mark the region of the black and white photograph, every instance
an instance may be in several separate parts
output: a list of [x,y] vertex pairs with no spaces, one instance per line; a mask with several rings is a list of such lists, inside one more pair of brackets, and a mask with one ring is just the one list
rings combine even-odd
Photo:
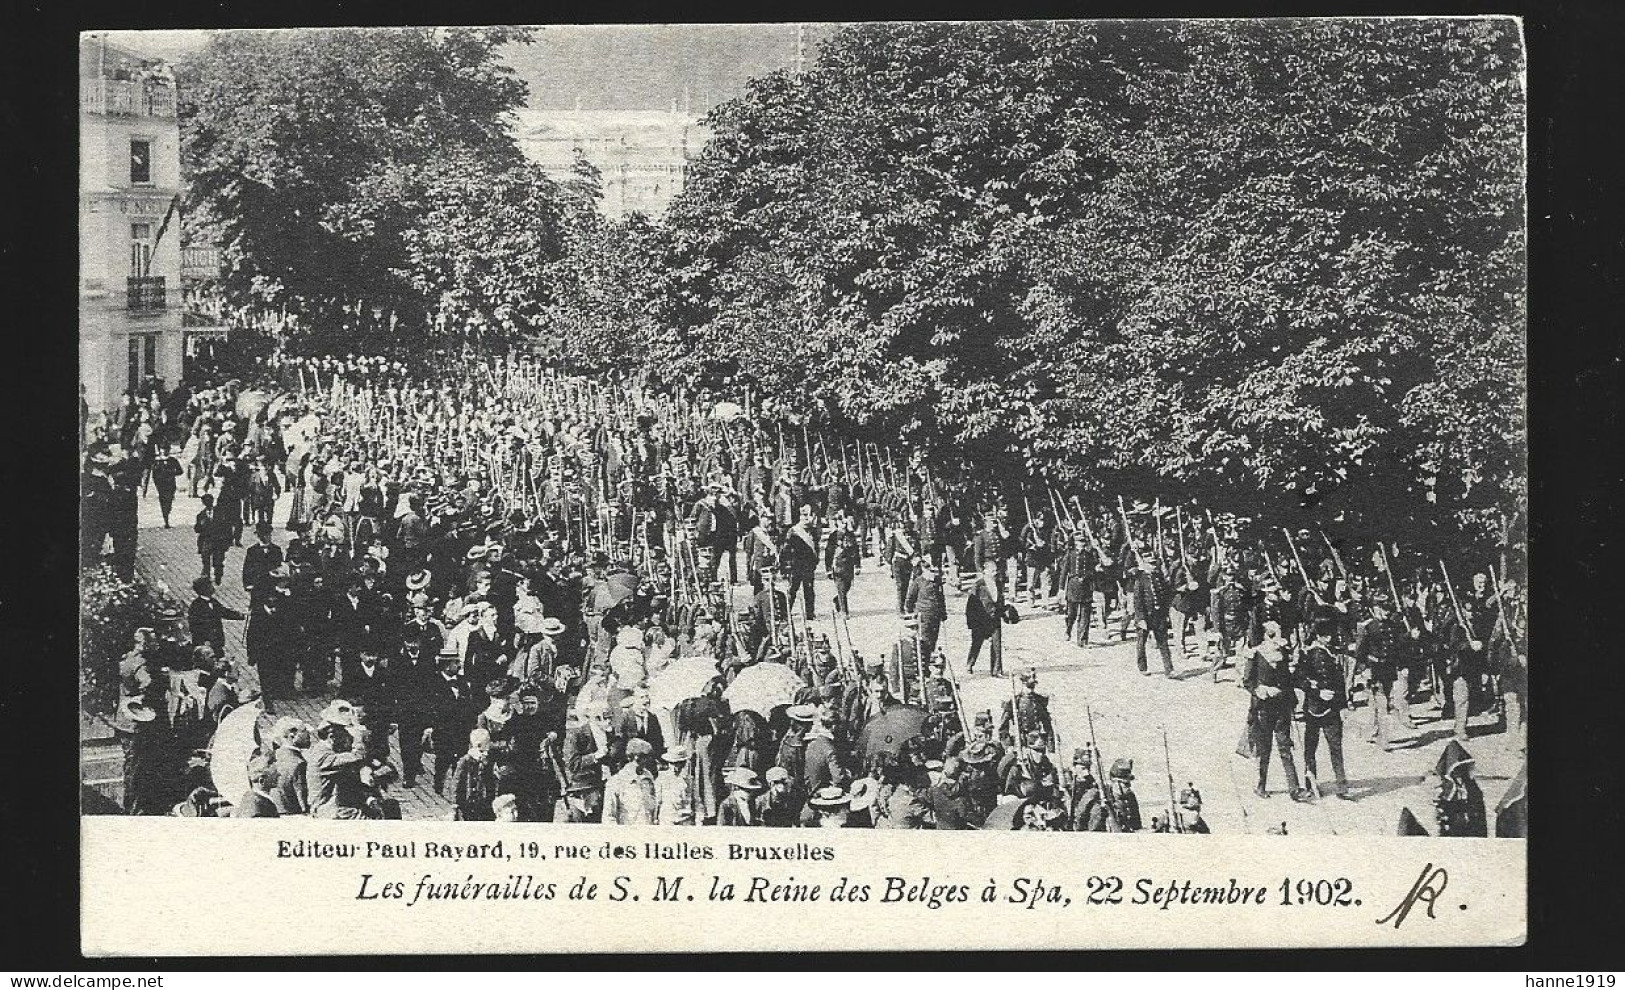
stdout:
[[[1525,54],[1521,21],[1506,16],[90,31],[79,37],[80,768],[83,816],[341,819],[386,842],[394,820],[713,828],[1031,831],[1318,838],[1526,838],[1529,689]],[[789,844],[810,833],[698,833],[671,840]]]

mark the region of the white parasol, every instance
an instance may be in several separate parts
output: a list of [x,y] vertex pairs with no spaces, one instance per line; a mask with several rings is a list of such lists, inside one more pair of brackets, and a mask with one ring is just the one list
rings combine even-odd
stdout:
[[658,709],[673,709],[683,700],[700,697],[709,683],[719,674],[715,659],[708,657],[689,657],[676,660],[653,677],[649,685],[651,707]]
[[740,405],[727,401],[718,401],[712,411],[712,418],[721,421],[731,421],[743,415],[744,411]]
[[210,757],[209,768],[215,789],[221,796],[234,803],[249,789],[247,767],[259,747],[257,736],[257,721],[263,710],[260,702],[256,699],[233,710],[220,722],[211,740],[209,748]]
[[745,667],[723,693],[733,710],[752,710],[765,717],[770,716],[774,708],[792,703],[796,695],[805,685],[801,678],[786,665],[774,662],[764,662]]

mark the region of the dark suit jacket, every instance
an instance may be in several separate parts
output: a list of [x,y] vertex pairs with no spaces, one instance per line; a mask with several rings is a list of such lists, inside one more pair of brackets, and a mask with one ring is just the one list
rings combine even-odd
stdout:
[[264,545],[256,544],[246,548],[242,568],[242,584],[252,600],[270,589],[269,573],[283,563],[284,555],[282,549],[272,544]]
[[612,724],[610,733],[614,758],[617,765],[625,761],[626,744],[633,738],[641,738],[650,744],[657,758],[665,751],[663,733],[659,721],[652,711],[644,716],[646,724],[641,731],[637,728],[635,715],[629,711],[621,711]]
[[214,599],[200,597],[193,600],[188,609],[188,623],[190,639],[193,645],[208,643],[213,647],[217,655],[224,656],[224,636],[223,620],[241,620],[245,618],[244,614],[228,607]]
[[[473,728],[478,712],[484,708],[484,698],[476,698],[472,686],[459,676],[449,683],[439,672],[424,679],[424,696],[427,701],[425,708],[430,714],[430,722],[434,732],[434,751],[438,757],[452,758],[466,751],[468,744],[468,732]],[[454,685],[459,693],[452,692]]]

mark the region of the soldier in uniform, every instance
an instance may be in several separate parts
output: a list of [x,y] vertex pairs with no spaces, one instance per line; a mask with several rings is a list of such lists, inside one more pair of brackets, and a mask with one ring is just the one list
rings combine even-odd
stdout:
[[[1391,750],[1390,707],[1395,704],[1395,686],[1400,665],[1400,652],[1405,649],[1405,631],[1398,617],[1390,612],[1388,594],[1380,588],[1371,592],[1369,615],[1357,627],[1353,644],[1353,652],[1356,664],[1365,669],[1369,686],[1373,721],[1372,736],[1385,751]],[[1407,702],[1402,691],[1397,699],[1397,706],[1407,724],[1411,722]]]
[[1249,593],[1235,566],[1229,562],[1221,565],[1214,584],[1213,609],[1218,622],[1218,649],[1212,660],[1211,673],[1213,682],[1217,683],[1220,668],[1232,659],[1244,645],[1247,636]]
[[1088,748],[1075,748],[1071,770],[1063,772],[1063,780],[1068,798],[1067,812],[1069,830],[1076,832],[1105,832],[1107,828],[1107,816],[1102,789],[1093,772],[1093,760]]
[[1046,519],[1041,513],[1029,518],[1020,533],[1021,555],[1018,566],[1018,582],[1025,590],[1029,600],[1036,602],[1042,598],[1042,584],[1045,576],[1054,576],[1054,556]]
[[1137,798],[1132,789],[1133,776],[1131,759],[1120,758],[1115,760],[1110,770],[1107,789],[1104,795],[1107,811],[1107,832],[1137,832],[1143,829]]
[[1018,686],[1012,700],[1004,702],[998,729],[998,738],[1007,739],[1018,746],[1023,734],[1036,730],[1045,734],[1047,738],[1054,738],[1054,729],[1048,706],[1048,697],[1036,691],[1038,676],[1035,668],[1029,667],[1017,679]]
[[1343,711],[1349,704],[1342,664],[1332,650],[1335,620],[1324,617],[1316,620],[1313,639],[1300,658],[1297,673],[1297,686],[1302,693],[1305,730],[1305,768],[1307,775],[1318,788],[1317,753],[1320,737],[1325,737],[1338,787],[1336,797],[1350,801],[1343,754]]
[[850,614],[849,593],[856,576],[861,570],[861,550],[850,515],[835,515],[835,526],[825,542],[824,561],[827,576],[835,586],[833,606],[836,611],[844,615]]
[[914,562],[919,554],[906,520],[900,520],[888,536],[883,556],[888,564],[897,596],[897,607],[899,614],[914,610],[914,606],[906,603],[916,571]]
[[970,745],[976,742],[985,742],[994,748],[997,758],[1003,758],[1003,747],[995,738],[993,717],[991,711],[983,710],[976,713],[972,719],[970,733],[968,737],[962,732],[951,737],[944,749],[945,757],[959,754]]
[[1071,547],[1067,551],[1061,568],[1065,575],[1065,637],[1070,643],[1075,633],[1077,645],[1088,646],[1092,622],[1093,602],[1096,572],[1099,564],[1098,556],[1082,531],[1074,533]]
[[961,791],[975,809],[975,821],[984,821],[997,804],[1001,782],[996,769],[1003,758],[996,745],[987,739],[976,739],[967,745],[957,756],[962,765],[960,785]]
[[928,557],[921,556],[904,600],[905,612],[911,612],[917,616],[919,624],[919,637],[922,650],[928,655],[935,654],[942,624],[946,617],[946,607],[941,568]]
[[1045,731],[1035,729],[1027,731],[1023,746],[1006,754],[999,767],[1000,794],[1040,802],[1052,801],[1059,797],[1060,789],[1059,776],[1048,755],[1049,737]]
[[1147,663],[1146,646],[1149,639],[1155,636],[1165,676],[1172,678],[1174,674],[1170,650],[1169,631],[1172,590],[1168,579],[1150,558],[1142,557],[1139,562],[1134,589],[1134,614],[1138,629],[1137,652],[1137,667],[1142,674],[1149,674]]
[[1180,792],[1176,813],[1179,817],[1177,831],[1187,834],[1210,834],[1210,829],[1201,814],[1202,802],[1200,794],[1193,784],[1189,784]]

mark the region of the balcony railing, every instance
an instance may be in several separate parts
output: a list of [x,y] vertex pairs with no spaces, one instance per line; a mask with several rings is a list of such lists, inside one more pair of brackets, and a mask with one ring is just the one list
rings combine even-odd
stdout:
[[81,80],[81,108],[86,112],[109,115],[175,118],[176,114],[176,99],[174,87],[156,80],[141,81],[94,78]]
[[166,310],[166,278],[162,276],[154,276],[142,277],[132,276],[127,278],[127,311],[134,313],[156,313]]

